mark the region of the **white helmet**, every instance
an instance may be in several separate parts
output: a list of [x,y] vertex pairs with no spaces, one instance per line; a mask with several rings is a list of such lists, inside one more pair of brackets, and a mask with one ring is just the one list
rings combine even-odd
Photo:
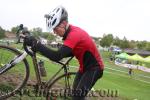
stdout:
[[68,14],[65,8],[61,6],[56,7],[53,11],[52,11],[48,14],[45,15],[46,21],[46,26],[48,30],[49,31],[50,31],[56,27],[58,25],[59,25],[60,22],[64,20],[68,21]]

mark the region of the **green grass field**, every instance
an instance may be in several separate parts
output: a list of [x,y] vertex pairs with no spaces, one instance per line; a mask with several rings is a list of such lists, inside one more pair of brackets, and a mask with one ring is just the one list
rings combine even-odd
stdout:
[[[150,100],[150,73],[143,72],[143,71],[136,70],[132,71],[134,72],[132,76],[128,75],[128,69],[120,66],[115,65],[114,62],[110,62],[108,58],[110,53],[102,51],[101,53],[104,61],[105,67],[104,73],[102,78],[94,85],[94,91],[100,95],[99,97],[91,98],[89,99],[92,100]],[[46,80],[50,78],[56,71],[59,67],[59,65],[54,63],[53,63],[47,59],[42,57],[39,55],[38,55],[40,59],[43,59],[45,60],[45,66],[47,73],[47,77],[43,78],[43,80]],[[28,62],[30,65],[30,80],[35,80],[35,76],[34,69],[32,65],[32,62],[30,57],[27,57]],[[75,59],[73,59],[70,63],[71,66],[78,66],[77,60]],[[79,70],[78,69],[78,67],[71,67],[70,70],[75,71]],[[117,93],[117,97],[113,96],[111,96],[111,92]],[[25,97],[25,99],[35,100],[36,98]],[[104,93],[105,92],[107,93]]]
[[[110,62],[107,55],[107,52],[102,52],[102,55],[104,59],[105,65],[105,69],[103,78],[99,81],[98,82],[95,86],[96,89],[100,88],[109,89],[117,89],[119,92],[119,97],[124,100],[149,100],[150,98],[149,94],[150,92],[150,73],[142,72],[143,71],[134,70],[134,72],[133,76],[129,76],[128,74],[128,70],[129,69],[118,66],[115,65],[114,62]],[[144,75],[147,76],[149,77],[144,77]]]

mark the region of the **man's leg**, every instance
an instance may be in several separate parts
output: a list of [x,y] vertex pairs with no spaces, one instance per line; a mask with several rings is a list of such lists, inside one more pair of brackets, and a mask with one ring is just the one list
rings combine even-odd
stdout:
[[73,85],[73,89],[76,89],[78,85],[83,74],[82,74],[79,72],[77,72],[77,73],[74,80]]
[[103,71],[101,71],[98,69],[93,69],[95,70],[86,71],[84,74],[80,75],[79,73],[80,78],[76,77],[78,78],[74,80],[76,80],[75,83],[77,83],[73,86],[75,87],[74,89],[73,96],[74,94],[73,99],[74,100],[84,100],[86,95],[87,95],[87,94],[91,89],[99,78],[101,78],[103,74]]

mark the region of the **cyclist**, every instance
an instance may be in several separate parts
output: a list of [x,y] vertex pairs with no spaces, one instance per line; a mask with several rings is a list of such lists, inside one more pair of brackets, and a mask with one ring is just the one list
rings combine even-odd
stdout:
[[97,80],[101,78],[103,74],[104,65],[101,57],[97,49],[95,44],[92,39],[88,34],[87,32],[80,28],[72,25],[68,23],[68,14],[65,8],[61,6],[58,6],[48,14],[44,17],[46,17],[46,23],[47,27],[49,30],[53,30],[54,34],[59,35],[57,36],[63,37],[63,44],[61,48],[60,48],[56,51],[54,51],[49,48],[45,46],[39,42],[33,37],[28,37],[25,39],[25,43],[33,48],[36,48],[36,51],[40,52],[43,55],[53,61],[58,61],[65,57],[71,56],[75,56],[78,60],[80,65],[79,67],[79,71],[78,71],[74,80],[73,89],[73,100],[84,100],[85,97],[89,91],[93,87]]

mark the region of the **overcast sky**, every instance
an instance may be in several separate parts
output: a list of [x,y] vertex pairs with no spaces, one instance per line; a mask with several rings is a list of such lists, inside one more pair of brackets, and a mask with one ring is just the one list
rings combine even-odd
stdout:
[[112,35],[117,36],[122,39],[123,39],[124,35],[128,40],[145,40],[150,41],[150,0],[0,0],[0,26],[5,29],[9,30],[13,27],[18,25],[22,23],[30,29],[33,28],[37,27],[41,27],[45,32],[46,30],[45,22],[44,15],[44,14],[48,13],[54,8],[59,5],[63,5],[68,11],[69,15],[69,23],[75,25],[76,25],[84,29],[92,36],[102,37],[104,33],[108,34],[109,33],[114,34]]

